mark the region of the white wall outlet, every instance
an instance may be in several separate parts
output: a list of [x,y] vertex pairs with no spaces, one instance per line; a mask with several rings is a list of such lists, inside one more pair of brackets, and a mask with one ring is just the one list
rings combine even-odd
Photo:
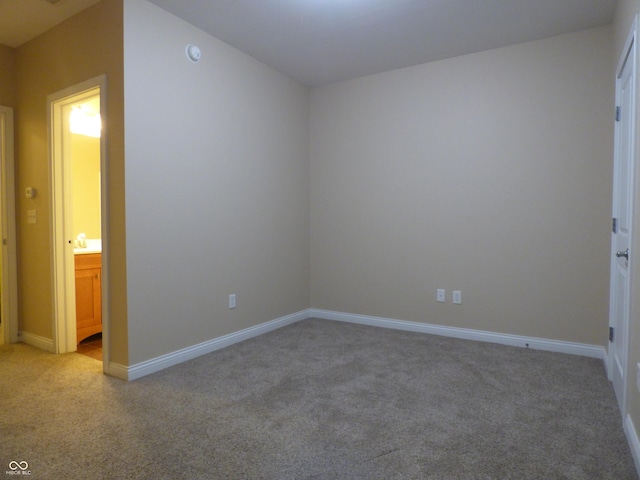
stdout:
[[229,309],[233,309],[236,308],[236,294],[230,294],[229,297]]
[[437,302],[445,302],[446,300],[446,293],[445,289],[437,289]]
[[37,210],[33,209],[29,209],[31,210],[27,210],[27,223],[30,224],[36,224],[37,222]]
[[462,304],[461,291],[453,291],[452,294],[452,300],[454,304]]

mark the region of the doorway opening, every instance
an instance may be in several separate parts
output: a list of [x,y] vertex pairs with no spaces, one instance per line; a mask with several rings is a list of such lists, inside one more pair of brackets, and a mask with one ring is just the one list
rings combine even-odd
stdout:
[[53,247],[54,323],[54,342],[57,353],[78,352],[78,344],[89,337],[101,335],[101,356],[104,371],[108,363],[108,266],[107,181],[105,109],[106,76],[100,76],[51,95],[48,99],[50,126],[51,186]]
[[1,243],[0,248],[0,345],[18,342],[18,337],[17,264],[15,210],[15,182],[13,108],[0,106],[0,239]]

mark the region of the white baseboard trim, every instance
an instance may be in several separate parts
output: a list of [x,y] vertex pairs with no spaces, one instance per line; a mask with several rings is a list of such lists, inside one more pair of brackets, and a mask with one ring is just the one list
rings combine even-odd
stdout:
[[134,380],[209,353],[280,328],[311,317],[308,309],[299,312],[270,321],[236,332],[220,337],[149,360],[127,367],[119,365],[110,364],[108,368],[110,375],[128,380]]
[[623,427],[626,437],[628,441],[636,469],[636,470],[640,475],[640,440],[631,417],[627,415],[624,421]]
[[[609,348],[608,347],[605,351],[605,356],[604,360],[603,360],[607,377],[607,378],[611,383],[613,380],[613,358],[611,357]],[[607,345],[610,346],[611,344]]]
[[128,367],[117,363],[110,362],[103,367],[103,373],[110,376],[123,380],[128,380],[129,373],[128,372]]
[[56,353],[55,345],[54,344],[53,339],[48,338],[37,335],[27,332],[19,332],[18,337],[18,341],[22,342],[27,344],[52,353]]
[[312,317],[358,324],[444,336],[462,339],[494,343],[505,345],[577,355],[600,359],[604,361],[606,357],[606,349],[601,346],[515,335],[498,333],[462,328],[442,326],[431,324],[346,313],[317,309],[309,309]]
[[436,335],[469,340],[494,343],[498,344],[577,355],[606,360],[606,349],[601,346],[506,334],[408,321],[325,310],[311,308],[220,337],[130,366],[111,363],[104,369],[106,374],[126,380],[134,380],[195,358],[308,318],[316,318]]

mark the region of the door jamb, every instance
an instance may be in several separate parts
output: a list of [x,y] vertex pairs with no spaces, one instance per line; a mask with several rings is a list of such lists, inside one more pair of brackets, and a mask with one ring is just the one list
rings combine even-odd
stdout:
[[108,198],[107,119],[107,80],[106,75],[100,75],[52,94],[47,99],[49,126],[49,140],[51,200],[52,261],[53,287],[53,327],[55,353],[64,353],[76,350],[75,304],[75,280],[72,233],[69,227],[70,218],[65,212],[70,204],[70,190],[63,188],[64,176],[62,160],[63,149],[68,147],[63,142],[62,125],[55,123],[62,119],[61,109],[82,94],[99,88],[102,133],[100,139],[101,197],[102,276],[101,289],[102,298],[103,368],[105,372],[109,363],[110,344],[109,291],[109,245]]
[[2,229],[2,287],[1,302],[4,336],[4,343],[16,343],[19,339],[17,285],[17,249],[16,216],[15,175],[14,140],[14,119],[13,108],[0,106],[0,128],[3,132],[0,136],[0,186],[2,193],[2,199],[0,200]]
[[[629,236],[629,244],[633,253],[634,241],[637,227],[633,213],[635,209],[635,190],[637,186],[636,176],[638,159],[638,136],[634,130],[638,123],[638,112],[636,103],[638,88],[638,34],[638,18],[636,14],[616,68],[616,85],[615,98],[616,106],[620,104],[619,79],[627,61],[633,62],[634,81],[633,118],[634,127],[632,131],[634,136],[631,140],[634,146],[631,174],[633,186],[630,192],[631,198],[631,226]],[[630,351],[629,347],[630,343],[629,338],[631,330],[632,308],[633,304],[632,299],[633,295],[629,294],[627,301],[627,305],[629,317],[625,334],[626,347],[625,352],[626,356],[624,368],[622,410],[621,414],[623,418],[627,415],[627,403]],[[611,251],[610,260],[611,264],[609,314],[609,327],[615,327],[614,312],[614,273],[616,246],[612,232],[611,241]],[[616,189],[618,164],[617,153],[619,146],[619,133],[616,127],[614,146],[614,194]],[[613,358],[610,341],[607,356],[606,368],[609,380],[613,380]],[[634,255],[629,256],[628,273],[628,281],[630,285],[630,293],[632,292]],[[618,208],[616,196],[614,195],[613,211],[615,216]],[[621,332],[614,332],[618,336]]]

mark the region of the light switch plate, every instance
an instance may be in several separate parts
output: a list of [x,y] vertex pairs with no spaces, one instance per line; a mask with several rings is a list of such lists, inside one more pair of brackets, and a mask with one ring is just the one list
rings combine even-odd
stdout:
[[461,291],[453,291],[452,296],[452,300],[454,304],[462,304]]

